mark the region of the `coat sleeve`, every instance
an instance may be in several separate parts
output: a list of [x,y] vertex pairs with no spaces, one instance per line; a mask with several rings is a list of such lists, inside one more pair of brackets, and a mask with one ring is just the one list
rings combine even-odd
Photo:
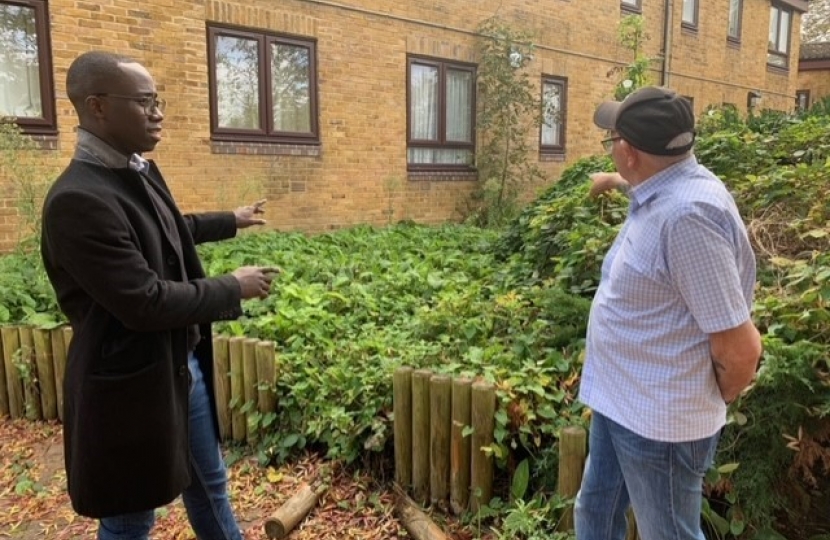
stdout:
[[[151,266],[139,243],[135,229],[124,214],[115,210],[100,197],[80,190],[68,190],[56,194],[49,199],[45,208],[43,222],[45,246],[51,254],[53,266],[66,273],[88,295],[116,317],[127,327],[137,331],[156,331],[238,317],[241,313],[241,291],[237,279],[230,275],[190,280],[186,282],[163,279]],[[222,227],[216,226],[203,229],[218,234]]]
[[188,228],[195,243],[197,244],[222,240],[235,237],[237,231],[235,215],[231,212],[210,212],[212,213],[189,214],[183,215],[184,220]]

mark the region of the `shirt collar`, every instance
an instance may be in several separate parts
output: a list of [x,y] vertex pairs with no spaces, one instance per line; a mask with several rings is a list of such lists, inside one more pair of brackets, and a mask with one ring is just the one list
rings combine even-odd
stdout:
[[687,158],[672,165],[664,169],[653,175],[640,184],[632,188],[629,193],[631,201],[631,209],[634,210],[644,205],[666,188],[672,181],[683,174],[686,169],[696,168],[697,164],[696,156],[692,155]]
[[137,154],[127,155],[119,151],[103,140],[84,128],[79,127],[77,131],[77,143],[73,159],[104,166],[108,168],[115,169],[128,167],[138,172],[147,173],[149,169],[149,161]]

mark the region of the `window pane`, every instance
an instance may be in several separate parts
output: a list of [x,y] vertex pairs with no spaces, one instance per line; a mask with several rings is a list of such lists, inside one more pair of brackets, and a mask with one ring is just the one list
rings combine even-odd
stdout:
[[622,4],[628,5],[631,6],[638,7],[638,0],[622,0]]
[[541,139],[542,146],[561,146],[561,86],[553,83],[545,83],[543,92],[544,122],[542,126]]
[[438,140],[438,69],[434,66],[428,66],[412,63],[410,70],[410,138],[418,140]]
[[728,34],[730,37],[739,38],[740,30],[741,0],[730,0],[729,7]]
[[777,39],[779,24],[779,10],[775,7],[771,7],[770,16],[769,37],[768,50],[775,50],[778,39]]
[[472,164],[472,151],[461,149],[443,149],[421,148],[408,148],[408,162],[411,164],[432,164],[455,165],[461,165],[466,166]]
[[446,106],[446,140],[456,142],[472,142],[472,73],[468,71],[461,71],[449,69],[447,73]]
[[218,125],[223,128],[252,129],[260,129],[259,76],[259,57],[258,44],[256,40],[225,36],[218,36],[216,46],[216,78]]
[[790,11],[780,10],[780,22],[778,40],[778,45],[776,50],[784,54],[788,53],[790,24]]
[[310,58],[310,52],[308,48],[299,46],[274,43],[271,48],[272,91],[273,97],[273,123],[275,131],[283,131],[307,133],[311,133]]
[[38,118],[43,117],[41,98],[41,86],[38,55],[38,39],[35,22],[36,18],[35,9],[29,7],[0,4],[0,116],[6,116]]
[[696,4],[697,0],[683,0],[683,8],[682,21],[689,24],[695,24],[696,8]]

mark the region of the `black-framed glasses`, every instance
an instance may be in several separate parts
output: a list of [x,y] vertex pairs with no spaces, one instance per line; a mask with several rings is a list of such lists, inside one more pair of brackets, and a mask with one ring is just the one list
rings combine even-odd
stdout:
[[109,93],[97,93],[93,96],[102,97],[108,97],[120,99],[130,100],[140,104],[143,108],[146,115],[150,116],[157,110],[163,114],[166,107],[166,100],[161,99],[154,95],[133,96]]
[[614,142],[623,138],[619,136],[613,136],[602,140],[601,143],[603,147],[606,152],[610,153],[613,147]]

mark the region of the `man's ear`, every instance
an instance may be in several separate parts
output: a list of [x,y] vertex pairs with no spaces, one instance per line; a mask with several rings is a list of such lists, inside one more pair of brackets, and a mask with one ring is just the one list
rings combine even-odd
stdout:
[[96,118],[102,118],[105,114],[105,109],[104,100],[102,100],[100,96],[91,95],[86,98],[84,102],[85,108],[86,113]]
[[634,170],[639,161],[639,151],[622,138],[619,142],[627,168]]

